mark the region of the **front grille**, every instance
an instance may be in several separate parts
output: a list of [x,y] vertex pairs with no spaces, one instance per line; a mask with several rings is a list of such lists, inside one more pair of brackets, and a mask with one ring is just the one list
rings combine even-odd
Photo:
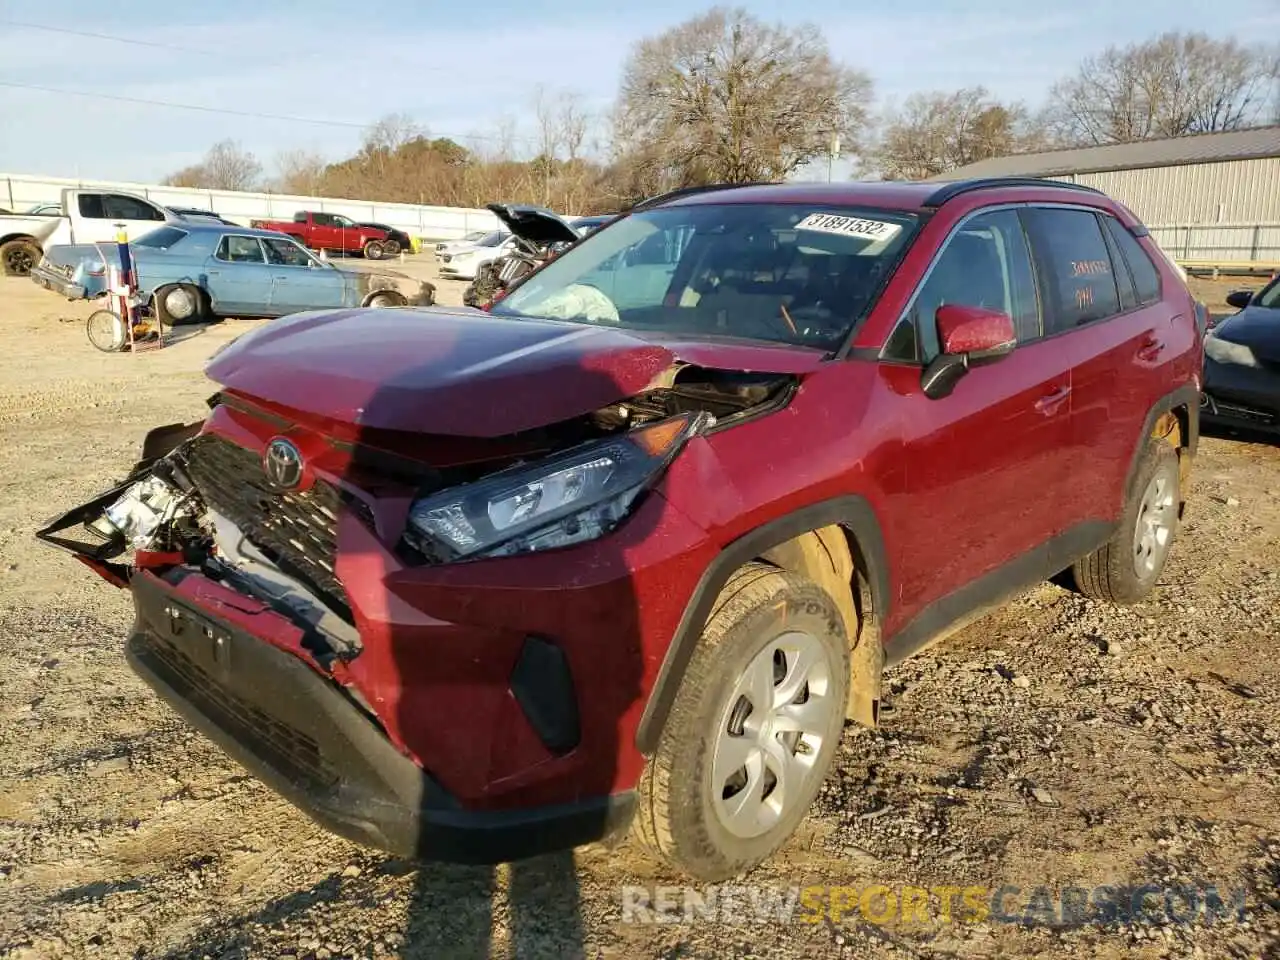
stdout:
[[279,492],[269,485],[257,454],[215,435],[205,434],[194,439],[186,452],[187,471],[207,506],[233,522],[255,546],[269,555],[281,568],[331,596],[345,609],[349,606],[347,596],[335,573],[336,523],[342,500],[336,487],[318,480],[306,491]]
[[311,738],[267,713],[216,680],[184,653],[169,643],[150,634],[135,638],[135,649],[180,697],[189,702],[221,728],[295,783],[313,785],[322,789],[332,789],[338,782],[338,772],[325,760],[317,743]]

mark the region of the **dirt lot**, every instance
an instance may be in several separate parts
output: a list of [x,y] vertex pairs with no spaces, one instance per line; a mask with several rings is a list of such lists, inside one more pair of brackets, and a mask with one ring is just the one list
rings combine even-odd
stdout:
[[[1047,585],[938,649],[892,671],[892,706],[879,733],[849,730],[839,764],[806,827],[771,864],[742,881],[784,899],[789,888],[815,885],[1022,888],[1009,907],[1020,915],[1032,888],[1217,885],[1224,899],[1243,888],[1244,914],[1208,925],[1159,919],[1082,927],[942,921],[936,903],[909,922],[873,923],[855,909],[837,923],[757,919],[749,908],[730,918],[661,925],[622,923],[622,887],[679,883],[628,843],[493,871],[405,864],[333,839],[274,796],[187,727],[125,668],[120,647],[131,618],[126,597],[31,537],[38,522],[107,486],[130,462],[150,426],[200,416],[211,389],[199,370],[212,350],[250,325],[236,320],[191,333],[158,354],[107,356],[90,349],[83,331],[84,305],[66,303],[23,280],[0,279],[0,575],[0,957],[130,957],[134,958],[600,956],[639,957],[1259,957],[1280,952],[1280,657],[1280,447],[1205,439],[1188,520],[1157,598],[1132,610],[1109,609]],[[460,284],[442,284],[441,300],[460,303]],[[1229,282],[1201,294],[1219,303]]]

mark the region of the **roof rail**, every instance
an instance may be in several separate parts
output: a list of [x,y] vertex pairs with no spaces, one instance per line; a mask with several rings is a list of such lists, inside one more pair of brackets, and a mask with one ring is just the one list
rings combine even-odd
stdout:
[[685,187],[639,201],[626,211],[632,212],[646,209],[688,196],[715,191],[765,185],[774,185],[777,181],[766,181],[762,182],[722,183]]
[[1085,192],[1097,195],[1105,195],[1101,190],[1085,185],[1031,177],[992,177],[961,180],[947,182],[928,196],[921,205],[925,207],[939,207],[944,203],[962,194],[979,190],[1006,187],[1044,187]]

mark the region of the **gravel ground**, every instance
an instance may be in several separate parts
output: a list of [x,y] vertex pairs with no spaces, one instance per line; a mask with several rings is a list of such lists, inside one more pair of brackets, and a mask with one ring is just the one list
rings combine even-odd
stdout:
[[[655,898],[680,881],[626,842],[496,870],[412,865],[357,848],[320,831],[185,726],[127,670],[120,649],[130,614],[126,598],[30,536],[39,522],[102,488],[127,466],[149,426],[199,416],[211,388],[199,371],[212,349],[250,325],[236,320],[188,334],[161,352],[136,357],[99,355],[83,336],[84,305],[66,303],[22,280],[0,279],[0,325],[8,335],[0,367],[0,795],[0,958],[515,957],[1256,957],[1280,955],[1280,669],[1273,651],[1280,625],[1280,447],[1216,439],[1204,440],[1189,515],[1157,597],[1132,609],[1111,609],[1047,585],[893,672],[882,730],[852,730],[812,817],[778,857],[740,882],[766,898],[731,916],[663,924],[623,922],[624,887],[642,887]],[[997,917],[941,919],[937,900],[923,916],[875,923],[857,910],[817,923],[775,916],[791,887],[851,886],[1020,888],[1009,909],[1022,916],[1032,889],[1207,886],[1245,893],[1243,913],[1216,922],[1174,923],[1150,915],[1082,925],[1015,924]],[[460,303],[461,284],[443,282],[440,300]],[[430,264],[410,261],[405,272],[430,276]]]

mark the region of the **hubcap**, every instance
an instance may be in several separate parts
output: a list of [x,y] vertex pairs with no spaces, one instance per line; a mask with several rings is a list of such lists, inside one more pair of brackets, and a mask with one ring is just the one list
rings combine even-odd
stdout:
[[1163,561],[1171,542],[1176,521],[1176,483],[1165,473],[1158,473],[1148,484],[1142,498],[1134,534],[1134,569],[1140,579],[1148,579],[1158,568]]
[[751,660],[739,679],[721,714],[711,757],[711,795],[714,810],[725,830],[741,838],[755,838],[771,830],[798,800],[815,774],[815,767],[832,721],[832,669],[824,646],[808,633],[792,632],[778,637]]
[[169,315],[176,319],[185,319],[193,313],[195,304],[192,297],[188,291],[181,289],[176,289],[169,292],[165,298],[165,308]]

